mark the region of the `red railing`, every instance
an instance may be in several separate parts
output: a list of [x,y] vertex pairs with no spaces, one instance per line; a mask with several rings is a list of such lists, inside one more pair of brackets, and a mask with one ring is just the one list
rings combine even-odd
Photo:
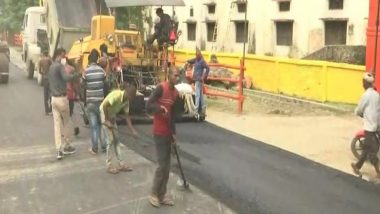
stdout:
[[[244,62],[241,58],[240,63],[240,65],[238,66],[224,64],[208,63],[209,67],[219,67],[233,69],[239,70],[239,77],[237,78],[230,78],[220,77],[210,76],[206,79],[211,80],[224,81],[233,82],[238,84],[238,92],[237,94],[218,91],[214,90],[209,90],[206,85],[206,87],[203,93],[210,96],[214,96],[228,98],[233,99],[238,101],[238,113],[241,114],[243,110],[243,104],[244,100],[243,87],[244,75],[245,69]],[[172,58],[174,62],[187,63],[184,61],[176,60],[174,56]]]

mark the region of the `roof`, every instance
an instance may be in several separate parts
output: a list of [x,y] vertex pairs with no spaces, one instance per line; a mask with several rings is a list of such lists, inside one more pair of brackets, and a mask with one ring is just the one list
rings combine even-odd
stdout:
[[45,12],[44,7],[31,7],[27,8],[25,12],[28,13],[34,12],[43,13]]
[[185,4],[183,0],[105,0],[107,7],[112,8],[117,7],[121,7],[140,6],[185,6]]
[[54,0],[57,10],[58,19],[60,26],[74,28],[85,28],[90,29],[91,25],[91,20],[94,15],[97,15],[96,6],[95,1],[81,0]]

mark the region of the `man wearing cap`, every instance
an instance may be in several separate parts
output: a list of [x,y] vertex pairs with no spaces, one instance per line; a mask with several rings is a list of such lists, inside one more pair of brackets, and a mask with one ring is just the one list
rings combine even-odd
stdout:
[[198,120],[200,116],[204,117],[205,116],[206,106],[203,94],[203,84],[205,80],[206,80],[209,73],[209,67],[204,59],[200,49],[196,47],[196,57],[187,61],[187,65],[188,64],[194,65],[193,79],[195,82],[195,107],[196,117]]
[[363,151],[359,160],[357,163],[352,163],[351,165],[355,174],[361,175],[360,170],[367,159],[369,159],[371,163],[374,167],[376,171],[378,179],[380,176],[379,161],[377,157],[377,153],[379,150],[379,146],[378,141],[376,135],[376,131],[380,130],[380,121],[379,123],[380,115],[380,96],[373,86],[374,82],[374,76],[370,73],[365,73],[363,79],[363,86],[365,90],[364,94],[363,94],[355,111],[356,115],[363,118],[364,125],[365,137],[363,148]]

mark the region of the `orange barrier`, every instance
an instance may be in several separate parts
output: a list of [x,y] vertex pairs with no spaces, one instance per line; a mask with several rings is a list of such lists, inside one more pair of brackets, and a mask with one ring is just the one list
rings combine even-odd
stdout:
[[[210,80],[227,81],[231,82],[238,83],[238,89],[239,89],[237,94],[209,90],[206,85],[204,88],[204,94],[211,96],[214,96],[228,98],[233,99],[238,101],[238,113],[241,114],[243,110],[243,104],[244,100],[243,89],[244,74],[245,70],[244,62],[241,58],[240,62],[240,66],[236,66],[223,64],[209,63],[208,66],[211,67],[221,67],[226,68],[235,69],[240,71],[239,76],[239,78],[233,78],[213,77],[209,77],[206,79]],[[180,61],[178,60],[176,61],[174,56],[172,57],[174,62],[187,63],[184,61]]]

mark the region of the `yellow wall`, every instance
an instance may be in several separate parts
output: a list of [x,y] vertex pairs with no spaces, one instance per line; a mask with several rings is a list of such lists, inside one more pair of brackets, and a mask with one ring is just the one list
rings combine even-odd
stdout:
[[[265,91],[277,93],[282,93],[288,95],[306,99],[323,102],[331,102],[356,104],[363,92],[361,80],[365,67],[361,66],[338,63],[333,63],[321,61],[317,61],[294,59],[272,57],[251,55],[246,55],[246,71],[245,75],[251,77],[255,88]],[[219,63],[227,64],[238,65],[241,55],[236,54],[216,53]],[[180,61],[184,61],[195,56],[194,51],[176,50],[176,59]],[[207,61],[210,56],[210,52],[202,52]]]

